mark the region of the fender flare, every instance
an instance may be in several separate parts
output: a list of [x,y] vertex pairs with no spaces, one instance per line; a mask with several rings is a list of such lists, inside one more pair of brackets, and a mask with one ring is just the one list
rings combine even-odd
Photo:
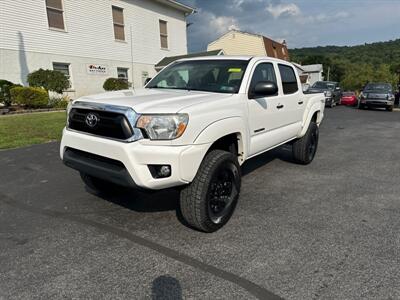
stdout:
[[319,103],[314,103],[308,111],[306,115],[306,118],[304,122],[303,123],[302,129],[300,133],[299,137],[303,137],[306,133],[311,122],[311,120],[313,116],[316,112],[318,113],[317,122],[318,126],[320,124],[321,120],[321,107]]
[[232,134],[238,134],[238,150],[239,154],[242,154],[241,158],[242,162],[246,156],[247,158],[248,150],[248,135],[246,129],[245,123],[241,117],[230,117],[228,118],[222,119],[214,122],[210,124],[202,130],[194,140],[194,144],[210,144],[210,148],[214,142],[223,137]]

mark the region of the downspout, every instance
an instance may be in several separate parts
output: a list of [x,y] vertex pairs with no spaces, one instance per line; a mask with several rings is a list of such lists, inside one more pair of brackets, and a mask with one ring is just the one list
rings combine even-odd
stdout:
[[132,85],[132,89],[134,89],[134,61],[133,44],[133,29],[131,24],[130,26],[130,30],[131,46],[131,69]]

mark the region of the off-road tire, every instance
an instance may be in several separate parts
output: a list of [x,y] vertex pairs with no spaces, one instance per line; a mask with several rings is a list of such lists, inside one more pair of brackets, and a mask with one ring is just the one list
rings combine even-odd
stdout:
[[124,187],[120,187],[113,183],[97,178],[82,172],[80,172],[80,175],[82,180],[88,188],[94,192],[99,193],[107,194],[116,193],[122,190],[123,188]]
[[[204,232],[210,233],[216,231],[222,227],[228,222],[234,211],[240,194],[241,178],[241,172],[237,157],[233,154],[229,152],[221,150],[213,150],[206,155],[200,166],[196,176],[192,182],[181,190],[180,199],[180,209],[183,218],[189,226]],[[215,187],[215,181],[221,172],[231,172],[232,188],[230,201],[223,211],[225,214],[219,218],[221,219],[216,221],[211,210],[213,195],[210,195]]]
[[308,129],[306,133],[302,138],[298,139],[293,143],[292,148],[293,158],[295,162],[301,164],[306,165],[312,162],[315,156],[318,146],[319,132],[319,128],[315,122],[311,122]]

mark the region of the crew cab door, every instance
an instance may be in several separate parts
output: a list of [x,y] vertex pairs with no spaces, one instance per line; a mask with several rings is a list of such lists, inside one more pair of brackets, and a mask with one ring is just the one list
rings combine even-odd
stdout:
[[289,65],[283,64],[278,64],[280,79],[281,89],[282,93],[281,98],[282,104],[283,102],[285,106],[284,113],[285,123],[290,130],[290,132],[293,136],[292,130],[294,130],[296,135],[301,129],[302,121],[306,105],[306,100],[301,88],[301,84],[299,80],[293,67]]
[[[277,78],[277,67],[275,63],[261,61],[253,67],[252,75],[248,87],[248,99],[247,103],[248,107],[248,117],[250,141],[249,157],[267,150],[284,141],[287,136],[280,134],[289,122],[290,122],[285,115],[285,105],[279,86]],[[278,93],[275,95],[266,96],[264,97],[260,96],[256,97],[251,94],[258,82],[274,82],[278,87]]]

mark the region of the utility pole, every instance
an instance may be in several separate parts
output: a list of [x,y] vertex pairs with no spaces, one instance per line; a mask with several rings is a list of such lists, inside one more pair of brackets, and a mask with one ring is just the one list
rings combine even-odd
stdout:
[[328,82],[330,79],[330,66],[328,66],[327,80]]

